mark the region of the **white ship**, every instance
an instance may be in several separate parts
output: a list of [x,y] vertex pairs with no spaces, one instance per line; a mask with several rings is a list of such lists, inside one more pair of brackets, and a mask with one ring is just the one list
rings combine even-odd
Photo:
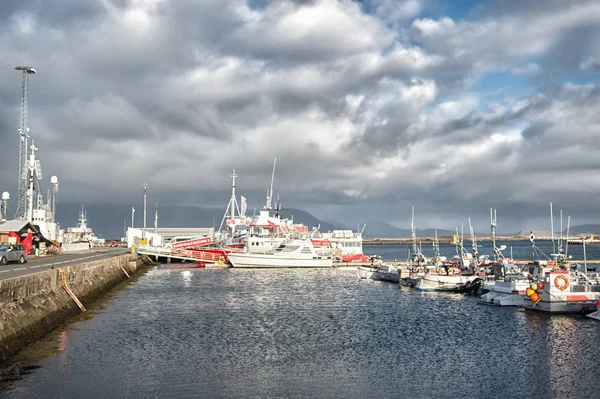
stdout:
[[87,214],[82,204],[82,208],[79,215],[78,223],[77,227],[70,227],[64,235],[64,240],[66,243],[87,242],[93,244],[97,239],[92,230],[87,224]]
[[302,240],[291,239],[281,244],[274,252],[256,253],[232,253],[228,254],[228,259],[232,266],[238,268],[324,268],[333,266],[333,257],[331,251],[324,250],[320,251],[314,247],[310,238]]
[[357,262],[364,263],[368,262],[368,258],[363,253],[363,242],[362,233],[364,230],[364,226],[362,231],[353,232],[352,230],[334,230],[330,232],[320,234],[317,239],[329,241],[330,245],[336,256],[343,262]]
[[[29,184],[27,192],[27,200],[26,219],[32,223],[38,230],[45,240],[57,241],[61,241],[58,224],[55,221],[55,205],[56,195],[58,191],[58,177],[52,176],[50,181],[53,186],[51,200],[49,197],[47,203],[44,203],[43,195],[41,193],[41,179],[43,178],[40,160],[36,159],[36,152],[38,149],[32,141],[31,152],[27,161],[27,173]],[[36,197],[35,192],[38,193]]]

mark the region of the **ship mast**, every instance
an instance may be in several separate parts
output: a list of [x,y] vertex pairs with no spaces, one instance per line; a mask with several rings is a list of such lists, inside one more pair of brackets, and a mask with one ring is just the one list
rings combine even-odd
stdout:
[[33,222],[34,193],[35,190],[40,188],[39,181],[42,177],[42,173],[40,161],[35,159],[35,151],[39,148],[36,148],[32,139],[31,152],[30,157],[26,165],[25,171],[28,183],[26,194],[26,201],[27,206],[26,211],[26,220]]
[[469,216],[469,223],[471,236],[472,242],[472,247],[473,253],[474,263],[477,263],[479,258],[479,253],[477,244],[477,240],[475,235],[473,226],[471,223],[471,219]]
[[494,258],[494,262],[498,262],[498,253],[496,245],[496,218],[495,213],[496,213],[494,209],[490,208],[491,231],[492,237],[493,248]]
[[276,158],[275,156],[272,172],[272,176],[271,181],[270,188],[267,194],[266,203],[265,209],[268,210],[272,209],[271,205],[272,203],[273,189],[274,175],[276,163]]
[[238,175],[235,173],[235,169],[233,169],[233,172],[231,176],[232,178],[232,195],[230,205],[231,203],[231,219],[234,220],[235,218],[235,207],[236,203],[235,190],[235,180]]

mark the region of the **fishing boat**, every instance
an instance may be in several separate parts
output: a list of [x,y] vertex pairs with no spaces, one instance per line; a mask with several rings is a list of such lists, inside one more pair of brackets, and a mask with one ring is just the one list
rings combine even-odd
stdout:
[[[567,253],[562,248],[562,210],[561,213],[561,237],[557,251],[552,255],[556,260],[547,266],[553,266],[549,271],[539,267],[532,270],[532,282],[526,292],[524,308],[531,311],[538,311],[553,314],[585,314],[597,311],[600,298],[600,287],[596,282],[589,279],[587,273],[587,262],[585,241],[583,245],[584,263],[584,272],[577,270],[577,265],[571,265],[567,263]],[[553,221],[552,226],[552,240],[554,249],[554,242]],[[569,227],[567,227],[567,244],[568,242]],[[533,242],[534,237],[532,232],[530,238]],[[551,218],[552,216],[552,202],[551,205]],[[570,216],[567,224],[570,225]]]
[[526,296],[524,308],[527,310],[538,311],[554,314],[567,314],[571,313],[582,314],[591,313],[598,310],[598,302],[600,299],[600,291],[597,286],[594,286],[585,281],[584,275],[571,273],[567,270],[555,270],[546,274],[543,279],[531,284],[530,288],[533,292],[528,296]]
[[371,279],[381,281],[386,281],[398,283],[399,281],[399,269],[395,266],[387,264],[380,262],[370,265],[364,265],[357,267],[357,277],[364,279]]
[[407,264],[399,269],[399,283],[404,286],[414,287],[428,272],[433,272],[446,261],[446,258],[440,256],[439,248],[439,244],[437,236],[437,229],[435,232],[435,238],[432,244],[433,246],[434,256],[430,259],[426,258],[422,253],[421,242],[417,243],[416,232],[414,217],[415,211],[413,205],[412,209],[411,222],[412,256],[409,249],[409,254]]
[[255,253],[232,253],[228,254],[228,260],[234,268],[324,268],[333,266],[333,255],[330,250],[319,250],[313,245],[311,237],[302,240],[296,239],[291,239],[282,243],[273,252]]
[[474,293],[478,291],[483,281],[482,278],[473,267],[472,259],[472,255],[465,250],[463,246],[463,241],[458,235],[458,229],[456,242],[457,252],[456,258],[448,262],[443,262],[442,266],[438,266],[433,269],[429,269],[418,281],[414,288],[421,291],[438,291],[467,293]]
[[493,273],[493,279],[484,281],[482,288],[482,294],[478,303],[505,306],[524,306],[525,293],[530,284],[528,277],[528,273],[523,271],[515,264],[513,260],[505,257],[502,252],[506,248],[505,246],[499,247],[496,244],[496,236],[497,218],[495,209],[490,209],[491,232],[493,251],[493,261],[489,263],[488,267]]

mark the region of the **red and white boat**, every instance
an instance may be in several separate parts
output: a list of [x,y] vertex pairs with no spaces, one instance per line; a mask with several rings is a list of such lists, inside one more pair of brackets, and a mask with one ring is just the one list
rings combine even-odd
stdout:
[[554,314],[567,314],[572,313],[581,314],[585,314],[597,311],[600,298],[600,292],[592,289],[599,287],[590,284],[582,273],[573,273],[567,270],[554,270],[544,275],[544,277],[536,283],[532,283],[530,289],[534,292],[528,291],[530,295],[526,296],[524,308],[527,310],[538,311]]
[[346,263],[366,263],[370,260],[363,254],[363,244],[362,231],[354,232],[351,230],[335,230],[328,232],[319,234],[317,239],[313,240],[314,243],[317,240],[322,240],[330,243],[330,245],[337,258]]

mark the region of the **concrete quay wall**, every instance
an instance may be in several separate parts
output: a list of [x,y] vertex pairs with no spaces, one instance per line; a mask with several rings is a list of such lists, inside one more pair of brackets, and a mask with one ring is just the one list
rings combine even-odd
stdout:
[[73,316],[83,311],[67,291],[69,290],[84,307],[122,281],[128,278],[124,271],[131,276],[145,267],[137,258],[136,254],[125,254],[118,256],[87,262],[72,266],[53,269],[20,277],[0,281],[0,361],[5,360],[30,343],[44,336]]

